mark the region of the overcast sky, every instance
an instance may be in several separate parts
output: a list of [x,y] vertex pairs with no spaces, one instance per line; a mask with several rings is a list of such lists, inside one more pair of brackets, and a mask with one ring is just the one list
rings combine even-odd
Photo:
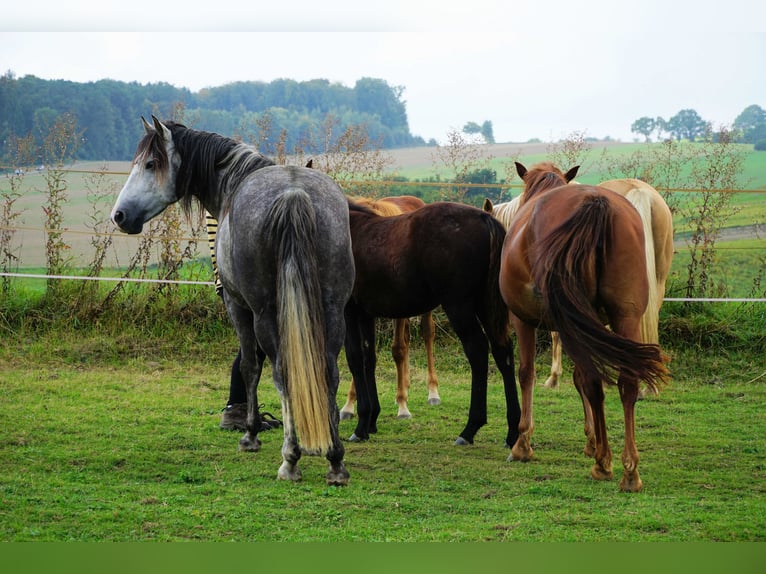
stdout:
[[67,2],[30,0],[4,5],[0,30],[0,73],[84,82],[107,78],[141,83],[164,82],[194,90],[236,81],[307,80],[321,77],[351,87],[361,77],[383,78],[392,86],[403,86],[411,133],[443,142],[449,130],[459,130],[468,122],[492,121],[496,141],[557,140],[574,132],[631,141],[630,123],[643,116],[668,118],[689,107],[715,126],[730,125],[742,110],[753,103],[766,109],[766,2],[759,0],[472,0],[389,0],[259,1],[216,0],[202,4],[135,0],[72,0]]

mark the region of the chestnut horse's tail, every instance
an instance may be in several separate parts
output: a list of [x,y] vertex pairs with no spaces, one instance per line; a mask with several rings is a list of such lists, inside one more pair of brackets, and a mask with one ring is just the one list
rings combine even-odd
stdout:
[[552,325],[560,334],[563,348],[574,362],[609,383],[615,384],[614,370],[645,382],[655,391],[667,373],[659,346],[634,341],[608,330],[600,319],[585,290],[586,278],[592,277],[591,284],[597,283],[600,271],[606,263],[606,243],[610,238],[611,205],[608,198],[600,195],[586,198],[569,218],[540,241],[536,247],[539,255],[532,268],[533,279],[541,292],[546,312]]
[[265,230],[275,242],[277,253],[277,315],[279,334],[279,362],[272,368],[279,368],[286,388],[288,403],[301,446],[310,453],[326,453],[332,444],[329,414],[329,398],[327,376],[322,296],[317,265],[316,238],[317,229],[314,209],[308,194],[301,189],[289,189],[276,200],[267,220],[269,229]]

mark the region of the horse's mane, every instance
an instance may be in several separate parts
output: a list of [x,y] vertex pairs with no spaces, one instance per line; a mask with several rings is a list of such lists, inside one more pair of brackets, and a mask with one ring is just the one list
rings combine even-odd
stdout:
[[521,194],[510,201],[492,205],[492,210],[490,213],[503,224],[506,229],[510,226],[511,221],[520,207]]
[[[191,211],[192,198],[196,197],[202,204],[220,188],[223,196],[228,197],[239,185],[245,177],[254,171],[263,167],[274,165],[274,162],[258,153],[253,147],[215,133],[193,130],[180,123],[169,121],[163,123],[171,131],[174,145],[183,159],[176,180],[176,194],[182,207],[187,214]],[[165,173],[169,160],[161,136],[156,130],[145,136],[139,143],[136,158],[152,156],[158,162],[157,169],[159,173]]]
[[527,201],[536,195],[552,188],[567,184],[567,179],[563,172],[551,162],[541,162],[532,166],[526,173],[523,178],[525,184],[521,202],[522,203]]
[[403,212],[400,207],[391,202],[360,196],[349,197],[349,202],[354,204],[359,207],[364,207],[376,214],[382,216],[393,216],[402,214]]

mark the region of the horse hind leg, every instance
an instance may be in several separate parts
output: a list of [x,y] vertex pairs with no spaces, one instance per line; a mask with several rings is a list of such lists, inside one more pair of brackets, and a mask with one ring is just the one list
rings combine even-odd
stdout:
[[552,331],[551,334],[551,352],[552,356],[551,361],[551,367],[550,374],[544,384],[544,388],[557,389],[563,372],[562,361],[562,349],[560,337],[558,332]]
[[354,416],[354,407],[356,400],[356,392],[355,383],[352,377],[347,397],[346,402],[340,410],[339,414],[340,420],[351,420]]
[[337,355],[328,354],[327,359],[327,379],[330,383],[330,392],[328,393],[330,422],[332,439],[332,444],[327,453],[326,457],[329,462],[330,466],[326,476],[326,481],[329,486],[344,486],[348,484],[350,476],[344,465],[343,461],[345,453],[345,449],[339,435],[338,423],[339,419],[339,414],[337,406],[336,399],[339,377],[337,365]]
[[432,406],[437,406],[441,404],[441,400],[438,390],[438,382],[435,370],[434,350],[435,334],[435,325],[432,312],[421,315],[420,330],[426,351],[428,375],[427,376],[428,400],[428,404]]
[[624,492],[639,492],[643,486],[638,470],[639,455],[637,449],[635,439],[635,430],[634,409],[639,391],[638,381],[628,380],[621,375],[618,382],[621,400],[623,405],[625,432],[624,447],[622,458],[624,473],[620,483],[620,489]]
[[302,474],[298,462],[302,454],[297,439],[294,422],[289,402],[285,394],[280,391],[282,403],[282,413],[283,419],[284,437],[282,449],[282,456],[283,460],[277,474],[278,480],[289,480],[295,482],[302,480]]
[[517,440],[511,446],[511,454],[508,461],[530,461],[534,455],[534,451],[531,445],[531,437],[534,431],[533,404],[533,397],[536,374],[535,369],[536,337],[534,328],[514,316],[512,318],[517,338],[519,352],[519,384],[521,391],[521,409]]
[[[595,460],[591,472],[592,478],[596,480],[609,480],[613,479],[612,460],[612,453],[608,443],[604,406],[604,392],[601,378],[594,374],[589,375],[576,365],[575,370],[575,380],[584,399],[583,404],[588,402],[592,411],[592,439],[595,446],[593,456]],[[586,433],[587,431],[587,415],[586,417]]]
[[589,401],[585,394],[583,386],[582,375],[580,369],[576,367],[573,378],[574,385],[580,396],[583,407],[584,425],[584,433],[586,437],[586,443],[583,451],[585,455],[591,458],[595,457],[596,445],[596,441],[593,422],[593,412]]
[[408,408],[408,395],[410,386],[409,363],[410,329],[410,322],[408,318],[402,318],[398,319],[394,319],[394,326],[393,339],[391,349],[391,353],[396,365],[397,373],[397,382],[396,403],[398,406],[397,418],[402,419],[411,418],[411,413]]

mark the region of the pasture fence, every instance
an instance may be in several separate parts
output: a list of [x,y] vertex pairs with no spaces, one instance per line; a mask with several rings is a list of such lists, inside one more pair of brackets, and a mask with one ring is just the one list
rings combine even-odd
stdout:
[[[33,280],[116,282],[203,286],[213,286],[213,281],[141,276],[137,277],[103,275],[106,271],[120,271],[120,262],[114,262],[96,276],[71,274],[36,273],[30,270],[44,266],[34,255],[30,257],[30,249],[25,249],[21,257],[17,257],[16,271],[0,271],[0,277]],[[133,239],[140,239],[159,242],[183,242],[202,246],[202,251],[207,255],[206,245],[208,241],[206,231],[201,227],[187,226],[182,234],[172,237],[165,234],[152,236],[146,233],[139,236],[128,236],[119,232],[99,231],[95,229],[81,229],[64,226],[52,230],[44,226],[13,225],[0,225],[0,231],[7,234],[42,234],[46,236],[53,233],[69,237],[75,236],[92,243],[97,238],[122,241]],[[383,190],[374,194],[381,197],[392,194],[385,191],[392,189],[397,193],[408,188],[431,188],[444,191],[447,198],[450,190],[493,189],[499,198],[507,194],[513,195],[514,189],[520,192],[523,187],[521,183],[475,183],[455,181],[382,180],[349,180],[341,183],[351,196],[354,190]],[[762,303],[766,301],[763,297],[670,297],[664,299],[668,302],[702,302],[706,303],[733,302]],[[129,172],[102,170],[64,169],[64,173],[105,176],[127,176]],[[766,194],[766,189],[719,189],[718,193],[737,194]],[[762,246],[728,246],[724,244],[715,246],[717,250],[764,251]],[[662,192],[683,194],[690,193],[703,193],[710,190],[687,188],[657,188]],[[67,267],[77,269],[76,261],[71,256]],[[765,224],[756,224],[755,229],[759,232],[764,230]],[[0,172],[10,169],[0,166]]]

